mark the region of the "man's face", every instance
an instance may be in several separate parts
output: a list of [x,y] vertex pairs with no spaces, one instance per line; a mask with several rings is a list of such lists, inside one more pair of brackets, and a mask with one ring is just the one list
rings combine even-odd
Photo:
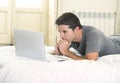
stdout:
[[64,40],[67,40],[69,42],[74,41],[75,35],[74,31],[70,28],[69,27],[68,25],[59,25],[58,28],[59,34],[60,32],[60,38]]

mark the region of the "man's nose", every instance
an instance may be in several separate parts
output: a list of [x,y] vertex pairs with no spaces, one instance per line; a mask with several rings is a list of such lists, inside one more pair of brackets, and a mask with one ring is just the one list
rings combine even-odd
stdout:
[[60,38],[63,39],[64,35],[63,33],[60,33]]

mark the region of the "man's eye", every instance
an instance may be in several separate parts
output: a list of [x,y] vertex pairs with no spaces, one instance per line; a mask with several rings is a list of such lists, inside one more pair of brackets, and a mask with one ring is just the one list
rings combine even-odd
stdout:
[[63,31],[63,33],[66,33],[68,31]]

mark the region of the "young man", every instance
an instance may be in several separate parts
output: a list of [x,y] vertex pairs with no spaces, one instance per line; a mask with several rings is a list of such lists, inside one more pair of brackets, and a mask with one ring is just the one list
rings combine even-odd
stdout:
[[[59,18],[58,16],[58,19],[56,21],[56,25],[58,25],[58,30],[60,34],[60,39],[56,45],[55,48],[55,53],[58,54],[64,55],[73,59],[78,60],[86,59],[93,60],[97,60],[97,58],[105,55],[112,54],[119,54],[120,52],[120,45],[113,41],[109,38],[104,35],[101,31],[93,27],[89,26],[82,26],[77,16],[72,13],[68,13],[70,12],[62,14]],[[70,47],[72,47],[76,50],[82,55],[80,56],[79,56],[70,51],[69,50]]]

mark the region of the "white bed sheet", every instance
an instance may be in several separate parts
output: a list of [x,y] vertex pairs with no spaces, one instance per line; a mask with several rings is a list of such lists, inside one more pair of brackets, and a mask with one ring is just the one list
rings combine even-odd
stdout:
[[[54,61],[48,62],[44,62],[27,59],[26,59],[15,57],[15,53],[14,46],[9,46],[5,47],[0,47],[0,83],[120,83],[120,54],[112,55],[105,56],[100,58],[96,61],[90,60],[68,60],[61,62]],[[46,50],[47,52],[52,50],[54,49],[50,47],[46,47]],[[51,56],[53,55],[49,55],[47,56]]]

